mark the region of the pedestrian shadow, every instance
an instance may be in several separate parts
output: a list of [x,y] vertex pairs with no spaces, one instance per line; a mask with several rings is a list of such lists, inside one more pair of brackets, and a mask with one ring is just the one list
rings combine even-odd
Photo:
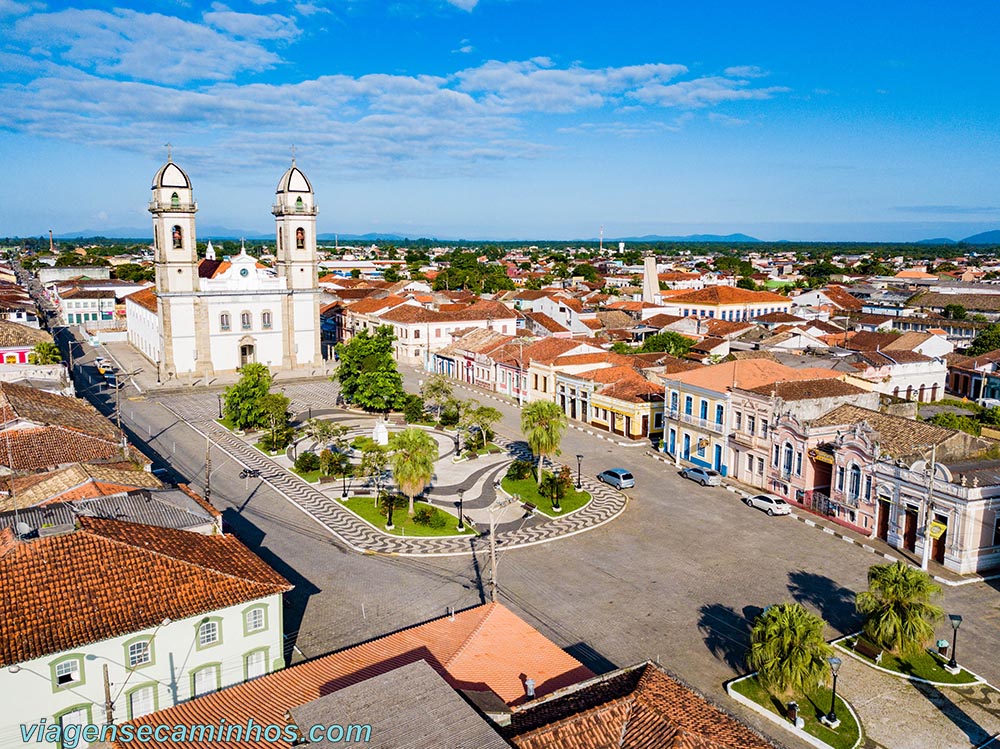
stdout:
[[746,656],[749,648],[752,619],[736,611],[732,607],[717,603],[704,605],[699,608],[698,630],[702,633],[706,647],[717,658],[729,665],[735,672],[740,673],[746,670]]
[[789,573],[788,589],[795,601],[804,605],[810,605],[819,611],[821,616],[829,625],[843,634],[847,634],[856,631],[860,625],[860,619],[857,614],[855,604],[855,592],[840,585],[830,578],[819,574],[798,570]]

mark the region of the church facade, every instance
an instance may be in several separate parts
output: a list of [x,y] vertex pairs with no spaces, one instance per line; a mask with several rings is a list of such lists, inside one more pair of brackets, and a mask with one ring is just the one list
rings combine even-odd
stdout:
[[321,291],[318,286],[316,243],[316,218],[318,211],[311,184],[294,161],[279,182],[272,211],[276,224],[275,268],[265,268],[243,250],[236,256],[218,260],[210,242],[204,259],[199,259],[196,247],[195,202],[189,176],[169,158],[154,176],[149,210],[153,219],[156,281],[155,319],[152,314],[154,300],[148,294],[127,299],[128,334],[131,344],[158,367],[158,379],[165,384],[176,378],[207,377],[235,371],[253,361],[267,365],[272,371],[292,371],[322,366],[319,313]]

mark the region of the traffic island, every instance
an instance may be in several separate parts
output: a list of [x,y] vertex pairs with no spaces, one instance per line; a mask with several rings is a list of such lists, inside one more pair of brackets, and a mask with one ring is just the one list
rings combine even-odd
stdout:
[[737,701],[820,749],[854,749],[862,743],[862,732],[860,723],[851,705],[838,694],[836,698],[835,721],[830,725],[828,718],[831,706],[832,690],[822,685],[805,694],[796,694],[781,699],[771,694],[759,681],[755,673],[731,681],[726,686],[727,693]]
[[[393,513],[393,529],[386,529],[387,516],[375,505],[375,496],[356,496],[340,502],[341,506],[347,509],[359,518],[383,533],[394,536],[407,537],[437,537],[475,535],[475,531],[467,526],[461,531],[456,530],[458,523],[457,516],[423,502],[416,502],[414,507],[415,513],[413,517],[409,516],[407,507],[397,507]],[[431,517],[430,521],[426,523],[416,522],[422,512]]]
[[560,502],[560,511],[555,511],[550,498],[541,494],[538,490],[538,486],[534,478],[516,480],[506,477],[501,480],[501,488],[511,496],[516,496],[520,501],[533,505],[542,513],[552,518],[563,517],[586,506],[591,500],[591,494],[581,489],[569,488]]
[[978,675],[959,667],[954,673],[947,668],[948,662],[943,656],[928,649],[911,656],[898,656],[883,650],[872,644],[861,635],[857,634],[832,642],[833,645],[870,667],[908,680],[926,683],[936,686],[968,686],[978,684],[983,681]]

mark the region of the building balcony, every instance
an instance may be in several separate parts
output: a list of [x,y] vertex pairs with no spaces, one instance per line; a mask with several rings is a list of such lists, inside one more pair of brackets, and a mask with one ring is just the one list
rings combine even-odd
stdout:
[[742,446],[754,449],[766,444],[766,440],[755,434],[754,435],[744,432],[739,431],[730,433],[729,438],[735,443]]
[[724,424],[719,423],[675,410],[670,410],[666,412],[667,418],[676,421],[694,426],[716,434],[723,434],[725,430]]
[[272,206],[272,214],[276,216],[294,215],[307,216],[316,216],[318,213],[318,205],[297,207],[293,205],[288,205],[276,204]]
[[197,203],[176,203],[169,201],[158,201],[154,200],[149,202],[148,207],[149,212],[155,213],[160,212],[167,212],[190,213],[197,211]]

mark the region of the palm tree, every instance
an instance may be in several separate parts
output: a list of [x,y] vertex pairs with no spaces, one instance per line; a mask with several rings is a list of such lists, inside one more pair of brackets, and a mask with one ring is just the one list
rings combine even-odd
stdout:
[[758,678],[762,685],[783,694],[808,691],[823,681],[828,673],[828,657],[834,652],[824,638],[824,621],[798,603],[783,603],[772,606],[756,619],[751,634],[751,645],[747,662],[758,671]]
[[540,486],[542,475],[542,462],[544,457],[557,454],[562,435],[567,423],[567,419],[561,408],[553,401],[535,401],[523,409],[521,419],[521,430],[533,454],[538,456],[537,481]]
[[59,363],[61,360],[61,353],[57,345],[50,341],[42,341],[35,345],[32,351],[29,355],[29,363],[39,365],[46,365]]
[[912,567],[902,562],[888,564],[873,565],[868,572],[869,590],[858,594],[856,602],[857,609],[864,618],[863,633],[875,644],[889,651],[903,655],[918,652],[934,635],[933,623],[943,617],[943,610],[929,601],[941,590],[926,572]]
[[418,428],[410,428],[394,434],[389,438],[390,462],[395,480],[400,491],[408,497],[409,501],[408,513],[414,515],[414,497],[420,494],[428,485],[434,474],[434,464],[439,457],[438,444],[428,433]]

